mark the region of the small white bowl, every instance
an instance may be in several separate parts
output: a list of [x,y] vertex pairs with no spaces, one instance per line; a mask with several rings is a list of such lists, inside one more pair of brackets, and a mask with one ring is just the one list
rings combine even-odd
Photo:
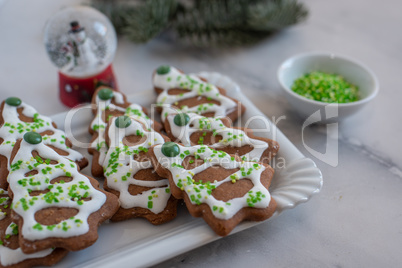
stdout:
[[[289,102],[298,112],[301,117],[310,119],[318,123],[335,122],[343,119],[353,114],[360,109],[377,95],[379,88],[379,83],[374,73],[364,65],[350,58],[329,53],[304,53],[292,57],[283,62],[279,68],[277,73],[278,79],[285,93],[286,97]],[[344,77],[348,82],[358,86],[360,94],[360,100],[348,103],[332,104],[308,99],[296,93],[291,90],[294,81],[298,78],[312,71],[319,71],[329,73],[338,74]],[[325,112],[325,116],[320,116],[320,110]]]

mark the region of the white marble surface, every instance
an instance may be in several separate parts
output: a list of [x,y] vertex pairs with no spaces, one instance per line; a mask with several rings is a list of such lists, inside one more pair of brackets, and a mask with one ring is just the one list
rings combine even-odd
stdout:
[[[193,72],[204,70],[220,72],[233,77],[254,102],[268,117],[285,115],[286,119],[279,122],[278,126],[301,151],[316,161],[324,176],[324,186],[320,194],[314,197],[310,201],[284,213],[279,217],[256,227],[214,242],[161,263],[155,267],[340,267],[400,267],[402,260],[402,210],[401,206],[402,180],[402,144],[400,140],[402,110],[400,103],[402,97],[400,73],[402,69],[401,0],[376,1],[372,0],[341,1],[305,0],[311,12],[308,21],[284,31],[253,47],[230,49],[194,49],[178,46],[167,40],[155,40],[146,45],[136,45],[120,38],[114,65],[121,90],[127,94],[149,88],[152,69],[165,62]],[[339,144],[339,164],[334,168],[308,154],[301,140],[301,127],[303,122],[294,114],[281,93],[276,77],[276,69],[282,61],[295,54],[308,51],[328,51],[352,56],[368,65],[377,75],[380,81],[380,92],[376,99],[362,111],[339,125],[339,139],[330,141]],[[12,95],[18,95],[39,109],[43,113],[49,115],[68,110],[58,102],[56,70],[47,58],[42,41],[42,32],[45,20],[62,6],[81,2],[41,0],[34,1],[8,0],[0,4],[0,100]],[[325,151],[326,127],[311,127],[305,130],[305,140],[309,146],[321,152]],[[334,128],[329,134],[334,137]]]

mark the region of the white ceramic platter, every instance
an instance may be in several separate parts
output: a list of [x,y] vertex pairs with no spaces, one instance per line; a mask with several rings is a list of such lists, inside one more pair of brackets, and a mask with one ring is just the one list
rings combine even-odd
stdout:
[[[99,239],[94,245],[82,251],[69,253],[56,267],[125,267],[141,267],[153,265],[180,254],[218,239],[224,239],[213,232],[202,219],[191,217],[187,211],[184,204],[180,204],[177,218],[171,222],[158,226],[154,226],[143,219],[133,219],[123,222],[102,224],[99,229]],[[238,123],[255,130],[255,134],[277,140],[280,145],[280,151],[273,163],[275,174],[270,190],[278,205],[274,216],[270,220],[281,214],[284,210],[293,208],[299,204],[308,201],[312,195],[319,192],[323,182],[321,173],[312,160],[305,157],[253,104],[240,90],[239,86],[230,79],[217,73],[199,73],[211,82],[227,89],[228,95],[242,101],[247,108],[246,112]],[[72,116],[72,131],[66,130],[68,136],[82,143],[88,143],[90,139],[88,132],[88,127],[93,117],[89,106],[84,106],[73,112],[59,114],[52,117],[60,128],[66,127],[67,118]],[[128,97],[129,101],[148,107],[155,101],[155,95],[152,89]],[[232,234],[257,225],[259,222],[243,222],[234,230]],[[79,149],[90,161],[92,157],[87,154],[86,149]],[[88,167],[82,171],[90,176],[90,168]]]

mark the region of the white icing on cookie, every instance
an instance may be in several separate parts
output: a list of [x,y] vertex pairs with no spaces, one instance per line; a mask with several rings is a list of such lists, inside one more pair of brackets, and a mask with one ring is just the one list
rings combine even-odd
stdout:
[[[41,115],[31,106],[23,102],[18,106],[12,106],[5,103],[2,113],[4,124],[0,128],[0,138],[4,140],[2,144],[0,144],[0,155],[3,155],[9,158],[14,145],[18,139],[22,139],[25,133],[32,131],[39,133],[47,131],[53,132],[53,135],[43,135],[43,143],[53,146],[68,153],[67,158],[73,161],[77,161],[83,159],[83,156],[78,152],[66,146],[66,139],[64,131],[55,128],[52,124],[52,120],[48,117]],[[18,108],[23,108],[22,112],[25,116],[33,118],[33,122],[24,122],[19,119]],[[8,164],[8,170],[9,168],[9,162]]]
[[[231,218],[243,207],[268,208],[271,198],[270,194],[261,182],[261,174],[265,169],[264,165],[253,162],[237,162],[235,158],[224,152],[215,150],[208,147],[199,145],[191,147],[178,146],[180,150],[180,154],[175,157],[167,157],[162,152],[162,145],[156,145],[153,150],[156,158],[160,164],[171,172],[174,183],[179,188],[186,194],[194,205],[207,204],[216,218],[227,220]],[[213,189],[217,188],[222,184],[228,182],[236,183],[237,180],[248,179],[254,184],[251,190],[242,197],[232,199],[225,202],[214,198],[212,194]],[[193,177],[197,174],[211,167],[218,165],[226,169],[233,169],[238,168],[241,169],[220,181],[208,182],[194,181]],[[204,160],[204,164],[189,170],[183,168],[182,163],[187,156],[192,156]]]
[[[150,125],[144,125],[140,121],[136,121],[134,117],[130,117],[131,123],[127,128],[120,128],[116,127],[115,123],[118,117],[112,119],[108,134],[110,141],[110,148],[104,162],[104,172],[107,182],[107,186],[112,189],[120,192],[119,197],[121,208],[128,209],[138,207],[147,209],[156,214],[162,212],[165,208],[170,197],[170,190],[167,179],[160,180],[156,181],[138,180],[133,177],[139,171],[143,169],[153,168],[151,161],[147,161],[141,162],[134,160],[134,156],[142,152],[147,152],[150,147],[156,144],[164,144],[164,139],[160,134],[154,131],[148,131]],[[130,146],[123,145],[123,139],[129,135],[143,136],[142,140],[137,144]],[[135,196],[129,193],[129,185],[148,187],[153,188]]]
[[26,254],[22,252],[21,248],[13,249],[8,248],[2,245],[0,245],[0,261],[3,266],[8,266],[14,264],[16,264],[28,259],[32,259],[45,257],[49,255],[53,252],[53,249],[48,249],[34,253],[30,254]]
[[[217,135],[223,136],[221,140],[216,139],[214,144],[208,145],[218,150],[226,146],[237,147],[241,147],[248,144],[254,148],[248,153],[240,157],[246,161],[259,161],[263,153],[269,147],[268,143],[260,140],[250,138],[245,132],[239,129],[229,128],[225,126],[220,118],[210,118],[192,113],[187,113],[190,119],[188,124],[183,126],[179,126],[174,123],[175,114],[169,114],[167,117],[171,129],[172,135],[180,141],[184,146],[192,146],[190,138],[193,133],[202,131],[207,132],[213,132],[215,137]],[[201,145],[203,145],[202,137],[198,142]]]
[[[35,145],[30,144],[22,139],[20,147],[15,156],[10,166],[9,182],[9,186],[14,195],[12,205],[13,210],[23,219],[22,234],[26,240],[34,240],[45,239],[49,237],[71,237],[84,234],[89,231],[88,218],[91,214],[99,210],[105,202],[106,198],[105,194],[93,187],[86,176],[78,172],[77,165],[73,162],[58,154],[42,142]],[[48,226],[38,223],[35,218],[35,213],[39,211],[50,207],[67,208],[74,208],[78,210],[78,214],[57,224]],[[51,180],[61,176],[65,176],[73,178],[70,182],[62,182],[51,184]],[[30,196],[31,191],[49,191],[36,196]],[[37,151],[44,160],[39,157],[32,157],[32,151]],[[26,177],[25,174],[36,170],[39,174],[32,174]],[[55,160],[58,164],[51,164],[49,160]]]
[[97,109],[96,114],[94,118],[91,123],[91,129],[98,133],[98,137],[91,143],[90,148],[95,149],[100,153],[99,157],[98,164],[102,166],[106,156],[108,149],[105,139],[105,132],[108,122],[108,118],[103,119],[102,116],[106,109],[121,111],[126,115],[134,117],[135,119],[144,123],[151,126],[151,122],[149,118],[143,111],[141,106],[136,104],[131,104],[126,108],[121,107],[112,103],[113,99],[116,104],[124,104],[124,98],[123,94],[119,92],[113,91],[113,97],[108,100],[103,100],[96,96],[96,105]]
[[[19,263],[27,259],[40,258],[44,257],[52,253],[53,249],[48,249],[31,254],[26,254],[22,252],[20,248],[12,249],[5,246],[4,247],[1,243],[0,248],[0,261],[1,265],[6,266]],[[4,234],[6,240],[11,236],[18,234],[18,227],[15,223],[11,222],[9,226],[6,229]],[[10,203],[11,201],[8,197],[6,201],[0,205],[5,205]],[[6,219],[6,213],[0,212],[4,214],[0,219],[0,221]]]
[[[216,117],[220,116],[224,116],[234,111],[237,107],[237,103],[228,97],[221,94],[220,93],[217,87],[209,83],[202,81],[196,74],[184,74],[170,65],[170,71],[166,74],[161,75],[156,72],[153,77],[153,86],[164,90],[157,96],[157,104],[162,106],[169,105],[175,105],[182,100],[199,96],[200,97],[205,97],[208,99],[219,101],[220,105],[212,103],[202,104],[197,105],[191,108],[187,106],[179,107],[182,112],[191,112],[201,114],[209,112],[214,112]],[[176,95],[169,95],[168,91],[173,88],[177,88],[191,90],[188,92]],[[162,111],[162,121],[165,120],[167,111],[165,107]]]

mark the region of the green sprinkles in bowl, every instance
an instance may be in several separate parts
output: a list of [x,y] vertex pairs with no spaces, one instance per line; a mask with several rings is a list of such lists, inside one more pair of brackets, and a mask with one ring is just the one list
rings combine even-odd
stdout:
[[322,72],[315,71],[307,74],[295,80],[293,84],[291,90],[300,95],[309,99],[329,103],[346,103],[353,102],[359,100],[359,92],[358,87],[354,85],[347,82],[342,76],[334,74],[330,74]]

